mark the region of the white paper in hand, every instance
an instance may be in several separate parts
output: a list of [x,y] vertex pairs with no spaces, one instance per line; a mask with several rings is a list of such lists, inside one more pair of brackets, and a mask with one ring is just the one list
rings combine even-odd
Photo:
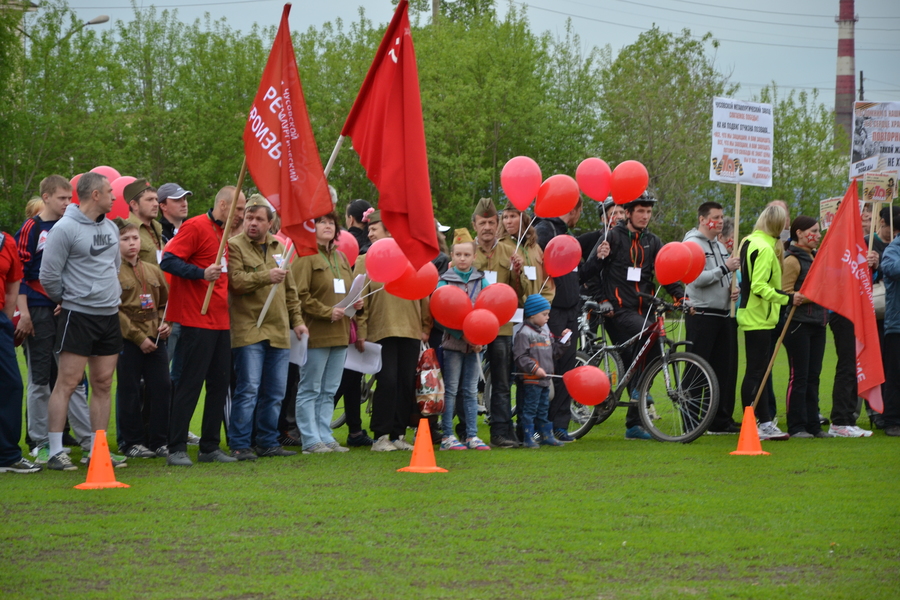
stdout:
[[289,362],[300,366],[304,366],[307,360],[307,351],[309,336],[303,333],[299,341],[292,331],[290,336],[291,344],[289,358]]
[[356,309],[351,306],[360,299],[365,283],[366,276],[363,274],[358,274],[354,279],[349,292],[336,306],[337,307],[346,309],[344,315],[348,318],[352,318],[355,315]]
[[382,364],[381,345],[373,342],[366,341],[364,344],[365,351],[361,353],[357,350],[354,344],[349,344],[345,362],[344,368],[367,374],[376,374],[381,370]]

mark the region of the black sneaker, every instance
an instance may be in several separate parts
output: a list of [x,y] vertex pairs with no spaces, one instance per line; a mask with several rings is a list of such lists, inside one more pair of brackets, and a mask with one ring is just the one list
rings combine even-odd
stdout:
[[741,426],[737,424],[730,424],[724,428],[711,428],[706,432],[711,435],[722,435],[739,434],[741,430]]
[[193,465],[193,463],[188,456],[187,452],[183,451],[178,451],[169,454],[166,459],[167,465],[172,466],[180,466],[189,467]]
[[41,471],[42,467],[22,457],[19,461],[10,465],[0,467],[0,472],[7,472],[23,474],[34,473]]
[[346,445],[349,447],[368,447],[374,445],[374,440],[368,435],[366,430],[363,429],[355,435],[348,435]]
[[61,452],[48,458],[47,467],[52,470],[69,471],[77,470],[79,468],[72,463],[68,455],[65,452]]
[[297,438],[289,434],[285,433],[280,437],[278,441],[281,446],[292,447],[301,447],[302,445],[301,441]]
[[217,447],[216,449],[208,453],[199,453],[198,457],[198,461],[204,463],[212,463],[216,462],[223,463],[227,463],[238,462],[237,458],[230,456]]
[[502,435],[492,435],[490,438],[490,444],[495,447],[502,448],[518,448],[518,442],[510,439]]
[[265,448],[257,447],[256,452],[259,457],[278,457],[293,456],[297,455],[297,452],[283,449],[281,446],[276,446],[271,448]]
[[575,442],[576,438],[571,437],[565,429],[557,428],[553,430],[554,437],[559,441],[563,443],[568,443]]
[[139,444],[124,448],[123,455],[129,458],[156,458],[156,453]]
[[167,446],[163,445],[155,449],[154,453],[156,457],[167,458],[170,454]]
[[[254,461],[258,458],[256,454],[253,450],[249,448],[243,449],[236,449],[231,451],[230,456],[240,461]],[[204,462],[201,458],[201,462]]]

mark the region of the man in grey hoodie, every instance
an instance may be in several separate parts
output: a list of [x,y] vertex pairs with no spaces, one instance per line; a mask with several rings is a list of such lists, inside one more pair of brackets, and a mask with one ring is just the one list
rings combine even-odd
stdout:
[[[48,468],[55,470],[77,470],[62,449],[62,433],[66,418],[69,398],[81,379],[86,365],[90,366],[91,399],[90,404],[91,428],[94,432],[108,429],[110,413],[110,393],[112,378],[123,343],[118,316],[118,308],[121,292],[118,277],[120,263],[118,227],[105,217],[112,207],[113,200],[111,184],[106,177],[89,171],[80,178],[77,188],[80,205],[69,204],[63,216],[47,237],[40,273],[40,281],[49,298],[61,306],[56,350],[59,358],[58,377],[49,401],[49,453]],[[125,465],[116,459],[115,466]]]
[[715,202],[707,202],[700,205],[698,212],[698,227],[687,232],[683,241],[697,243],[707,256],[704,270],[693,282],[687,285],[686,291],[696,314],[685,316],[686,339],[692,343],[691,350],[709,362],[719,382],[720,399],[717,414],[708,432],[717,434],[740,433],[740,428],[733,420],[735,397],[738,352],[736,319],[730,316],[730,306],[732,298],[732,274],[740,265],[738,257],[729,257],[727,248],[717,238],[724,222],[723,206]]

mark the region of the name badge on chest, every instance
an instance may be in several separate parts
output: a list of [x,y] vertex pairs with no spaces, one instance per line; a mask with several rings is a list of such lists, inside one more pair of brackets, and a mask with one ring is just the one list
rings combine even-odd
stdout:
[[488,284],[497,284],[497,271],[486,270],[484,273],[484,278],[487,280]]
[[537,278],[536,271],[536,266],[529,266],[525,265],[524,268],[524,273],[527,279],[534,282]]
[[627,281],[635,282],[639,282],[641,279],[641,275],[642,269],[637,267],[628,267],[627,272]]
[[336,278],[333,280],[334,284],[334,293],[339,294],[346,294],[346,288],[345,283],[343,279]]

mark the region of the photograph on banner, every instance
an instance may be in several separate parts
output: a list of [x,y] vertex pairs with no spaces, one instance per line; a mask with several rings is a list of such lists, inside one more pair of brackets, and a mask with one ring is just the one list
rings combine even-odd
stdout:
[[715,97],[713,103],[712,144],[710,163],[710,180],[728,183],[738,183],[755,186],[772,187],[773,143],[774,127],[772,105]]
[[828,229],[833,222],[834,218],[841,203],[842,199],[841,196],[820,201],[820,225],[821,229]]
[[870,171],[895,169],[900,167],[900,102],[854,102],[854,125],[852,141],[850,179],[854,179],[863,175]]
[[864,174],[863,193],[863,199],[867,202],[892,202],[897,196],[897,185],[898,171],[869,171]]

